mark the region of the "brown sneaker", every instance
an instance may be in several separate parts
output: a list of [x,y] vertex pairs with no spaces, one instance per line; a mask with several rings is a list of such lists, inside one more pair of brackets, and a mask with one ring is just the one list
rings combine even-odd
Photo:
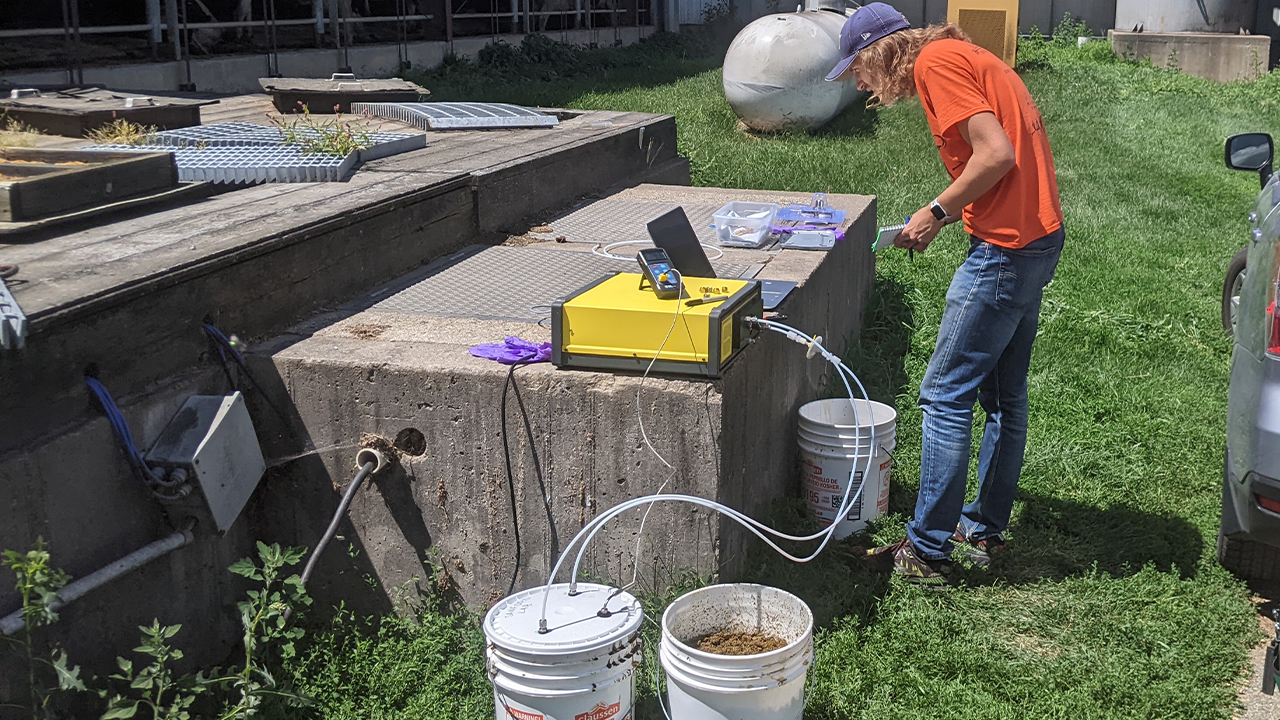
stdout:
[[929,560],[920,556],[908,538],[903,540],[893,546],[893,572],[902,576],[908,582],[915,584],[930,586],[938,586],[948,584],[947,576],[951,568],[951,560]]
[[973,541],[968,539],[958,526],[952,537],[952,542],[956,544],[958,550],[973,564],[980,567],[985,567],[989,566],[993,558],[1002,555],[1005,551],[1005,542],[1003,536],[998,534],[985,539]]

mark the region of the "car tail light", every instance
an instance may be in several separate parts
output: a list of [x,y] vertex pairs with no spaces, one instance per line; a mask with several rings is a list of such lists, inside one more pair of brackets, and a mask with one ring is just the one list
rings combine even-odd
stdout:
[[1277,312],[1277,301],[1273,300],[1268,309],[1267,314],[1268,331],[1267,354],[1274,357],[1280,357],[1280,312]]
[[1280,501],[1255,494],[1256,500],[1260,507],[1273,513],[1280,514]]

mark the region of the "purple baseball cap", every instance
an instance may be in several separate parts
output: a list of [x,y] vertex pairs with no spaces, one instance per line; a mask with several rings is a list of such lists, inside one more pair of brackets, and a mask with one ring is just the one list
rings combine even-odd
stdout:
[[910,24],[898,10],[883,2],[873,2],[859,8],[847,19],[842,28],[840,36],[840,49],[842,59],[826,77],[826,81],[833,81],[845,72],[858,53],[873,43],[895,32],[910,28]]

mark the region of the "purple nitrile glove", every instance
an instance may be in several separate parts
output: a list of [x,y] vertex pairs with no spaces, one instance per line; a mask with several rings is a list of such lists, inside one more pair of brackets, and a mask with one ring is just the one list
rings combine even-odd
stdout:
[[548,362],[551,358],[552,346],[549,342],[535,343],[513,336],[509,336],[501,343],[492,343],[482,344],[469,348],[469,353],[476,357],[493,360],[503,364]]

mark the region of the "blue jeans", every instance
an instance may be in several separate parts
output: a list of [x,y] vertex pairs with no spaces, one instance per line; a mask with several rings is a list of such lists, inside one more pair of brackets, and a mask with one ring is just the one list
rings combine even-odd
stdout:
[[[947,558],[952,551],[951,536],[959,526],[968,538],[975,541],[999,535],[1009,522],[1024,455],[1028,418],[1027,378],[1043,290],[1055,273],[1065,237],[1063,228],[1014,251],[974,238],[967,258],[957,271],[949,289],[936,347],[920,389],[923,426],[920,488],[913,520],[907,524],[908,536],[920,555],[931,560]],[[972,422],[975,399],[987,414],[978,465],[979,488],[974,502],[964,505],[971,448]]]

